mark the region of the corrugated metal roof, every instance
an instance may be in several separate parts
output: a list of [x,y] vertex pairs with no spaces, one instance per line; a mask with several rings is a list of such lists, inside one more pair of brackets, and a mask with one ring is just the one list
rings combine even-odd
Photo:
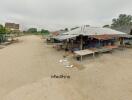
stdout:
[[[79,28],[78,28],[74,30],[64,33],[61,35],[54,37],[53,38],[61,41],[67,39],[76,37],[80,35],[87,36],[95,36],[97,37],[96,38],[101,39],[112,38],[109,36],[108,38],[108,35],[112,35],[110,36],[117,35],[124,35],[127,33],[120,32],[115,30],[109,29],[111,28],[107,28],[93,27],[81,27]],[[96,36],[100,35],[102,36],[98,37]]]
[[79,35],[61,35],[54,37],[54,39],[62,41],[63,40],[69,39],[70,38],[74,38],[78,36]]
[[79,28],[78,28],[69,32],[63,33],[64,34],[68,34],[81,35],[87,35],[85,36],[92,35],[114,35],[123,34],[127,34],[122,32],[121,32],[114,30],[113,30],[109,28],[93,27],[81,27]]

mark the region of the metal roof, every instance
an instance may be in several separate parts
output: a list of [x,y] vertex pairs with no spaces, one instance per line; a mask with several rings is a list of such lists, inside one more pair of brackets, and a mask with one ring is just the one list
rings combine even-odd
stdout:
[[126,34],[126,33],[121,32],[114,30],[113,30],[109,28],[93,27],[82,27],[78,28],[74,30],[73,30],[62,34],[68,34],[72,35],[70,34],[79,35],[87,35],[85,36],[92,35],[113,35]]
[[[93,27],[81,27],[79,28],[78,28],[74,30],[61,34],[63,35],[59,35],[55,37],[52,38],[62,41],[63,40],[65,40],[71,38],[72,38],[76,37],[80,35],[87,36],[94,36],[96,38],[101,39],[112,38],[107,36],[109,35],[113,36],[114,35],[126,35],[126,33],[120,32],[115,30],[109,29],[111,28],[107,28]],[[102,37],[97,37],[99,35]]]
[[70,38],[74,38],[78,36],[79,35],[59,35],[53,38],[60,41],[65,40]]

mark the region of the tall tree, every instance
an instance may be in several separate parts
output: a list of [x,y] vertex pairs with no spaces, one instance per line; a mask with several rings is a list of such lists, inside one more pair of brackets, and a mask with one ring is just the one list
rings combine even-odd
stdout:
[[42,29],[41,28],[41,33],[45,35],[48,35],[50,32],[48,30]]
[[6,32],[6,30],[4,26],[2,25],[0,25],[0,34],[5,34]]
[[37,28],[30,28],[29,27],[28,32],[33,33],[37,33]]
[[68,28],[65,28],[65,31],[68,31]]
[[103,28],[110,28],[110,25],[104,25]]
[[74,30],[80,27],[73,27],[75,28],[71,28],[71,30]]
[[130,31],[130,35],[132,35],[132,28]]
[[131,15],[121,14],[120,14],[118,18],[114,18],[112,21],[111,27],[118,27],[126,25],[132,25],[132,16]]

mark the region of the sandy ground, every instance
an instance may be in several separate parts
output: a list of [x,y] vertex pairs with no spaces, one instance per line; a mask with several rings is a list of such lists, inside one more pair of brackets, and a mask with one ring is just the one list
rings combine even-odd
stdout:
[[[20,42],[15,44],[10,45],[4,48],[5,49],[0,49],[0,100],[132,100],[132,49],[126,49],[123,51],[118,50],[110,54],[105,54],[98,56],[95,58],[85,58],[81,64],[84,68],[83,69],[73,68],[65,68],[59,61],[64,53],[63,51],[58,51],[54,49],[50,45],[46,45],[40,37],[32,35],[33,36],[24,36],[19,38]],[[72,77],[69,79],[52,79],[50,75],[57,74],[69,75]]]

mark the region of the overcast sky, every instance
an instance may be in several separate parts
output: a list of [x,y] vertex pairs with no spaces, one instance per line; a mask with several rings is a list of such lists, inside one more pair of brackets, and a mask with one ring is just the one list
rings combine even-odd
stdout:
[[112,18],[117,17],[120,13],[131,14],[132,16],[132,0],[0,0],[0,23],[4,24],[4,22],[12,22],[19,23],[21,24],[21,28],[23,29],[31,27],[35,27],[44,28],[52,30],[60,29],[66,27],[70,27],[74,26],[87,24],[93,26],[101,26],[105,24],[111,24],[111,22]]

